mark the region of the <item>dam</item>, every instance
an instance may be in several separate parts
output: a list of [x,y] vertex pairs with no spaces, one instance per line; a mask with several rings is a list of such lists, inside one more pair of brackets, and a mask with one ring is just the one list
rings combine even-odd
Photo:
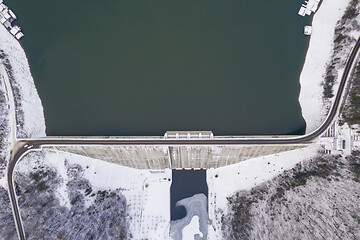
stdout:
[[[210,144],[188,145],[185,141],[184,144],[171,144],[171,142],[167,144],[133,144],[127,145],[115,144],[73,144],[69,145],[65,144],[47,145],[42,145],[42,148],[49,148],[54,150],[67,152],[101,160],[120,165],[138,169],[205,169],[222,167],[244,161],[253,158],[265,156],[306,147],[313,142],[293,144]],[[167,133],[162,137],[92,137],[101,141],[111,140],[113,141],[120,140],[126,140],[130,139],[134,141],[149,140],[155,140],[160,142],[163,140],[172,140],[176,141],[180,140],[210,140],[236,138],[231,136],[223,137],[214,137],[211,131],[201,132],[172,131]],[[71,137],[50,137],[47,139],[65,141]],[[290,136],[267,136],[268,139],[275,138],[287,138]],[[260,136],[251,136],[252,139],[260,138]]]
[[124,166],[140,169],[164,169],[168,168],[173,169],[201,169],[216,168],[233,164],[253,158],[270,155],[301,148],[309,146],[305,144],[297,145],[276,145],[264,146],[260,145],[248,146],[115,146],[85,146],[55,146],[50,148],[81,155],[97,159]]

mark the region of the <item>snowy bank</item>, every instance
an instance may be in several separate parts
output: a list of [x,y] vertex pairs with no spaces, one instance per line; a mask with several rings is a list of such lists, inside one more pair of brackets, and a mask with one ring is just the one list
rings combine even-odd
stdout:
[[12,133],[10,123],[10,111],[8,107],[9,105],[9,97],[6,90],[7,88],[5,82],[4,75],[3,77],[1,70],[2,66],[0,62],[0,185],[6,189],[7,184],[5,176],[6,176],[6,170],[8,162],[10,157],[11,145],[11,137]]
[[[64,231],[71,238],[76,236],[70,223],[84,225],[82,233],[91,233],[91,224],[98,224],[93,218],[99,214],[100,219],[104,216],[106,220],[113,218],[121,218],[118,212],[114,211],[114,207],[123,214],[122,206],[118,205],[113,196],[125,197],[128,227],[128,234],[126,239],[169,239],[170,215],[170,199],[171,171],[167,169],[159,171],[145,170],[138,170],[78,155],[62,152],[44,150],[40,152],[33,152],[25,156],[17,165],[15,171],[15,181],[19,187],[21,194],[19,202],[21,214],[25,223],[25,229],[34,236],[39,232],[44,231],[44,234],[52,234]],[[87,217],[89,221],[84,223],[74,217],[69,218],[52,215],[46,215],[47,206],[41,207],[42,198],[32,191],[40,187],[44,196],[53,196],[59,204],[52,204],[53,211],[65,213],[77,211],[79,218]],[[32,225],[35,220],[24,220],[35,216],[30,216],[29,212],[46,221],[41,227]],[[52,227],[52,231],[45,230],[46,226],[51,225],[53,221],[63,222]],[[107,225],[103,228],[111,235],[115,230]],[[28,176],[38,180],[40,184],[27,181]],[[93,232],[94,239],[99,239],[103,236]],[[38,208],[39,213],[30,212]],[[26,196],[32,193],[34,200],[32,204],[32,196]],[[45,181],[39,179],[43,175]],[[70,226],[64,230],[62,226]],[[31,208],[25,207],[31,203]],[[113,235],[107,236],[114,239]],[[44,182],[45,186],[40,185]],[[87,237],[78,237],[82,239]]]
[[33,80],[25,53],[20,44],[6,29],[3,25],[0,24],[0,46],[1,54],[0,59],[6,67],[14,94],[15,102],[17,112],[17,137],[45,137],[45,122],[42,105]]
[[240,191],[228,198],[228,204],[229,212],[222,215],[222,239],[247,239],[251,240],[266,239],[360,239],[359,223],[360,215],[359,194],[360,182],[359,178],[360,152],[347,158],[336,155],[321,155],[298,164],[290,170],[286,171],[278,176],[249,190]]
[[[337,23],[341,18],[350,2],[350,0],[323,0],[318,12],[315,13],[312,24],[313,30],[310,41],[309,46],[304,65],[300,78],[301,89],[299,97],[299,101],[302,109],[302,114],[307,124],[306,133],[309,133],[313,131],[322,124],[326,117],[327,111],[323,101],[323,88],[322,84],[326,71],[327,65],[331,60],[333,49],[335,32],[334,31]],[[342,71],[339,71],[339,75],[341,76]]]
[[228,201],[227,199],[237,191],[245,190],[249,190],[268,180],[269,180],[280,174],[286,170],[293,168],[298,163],[316,156],[319,150],[319,145],[313,145],[305,148],[289,151],[263,157],[255,158],[229,166],[207,170],[207,174],[209,213],[210,224],[208,234],[208,239],[221,239],[222,229],[221,230],[222,223],[221,216],[228,211],[227,207]]

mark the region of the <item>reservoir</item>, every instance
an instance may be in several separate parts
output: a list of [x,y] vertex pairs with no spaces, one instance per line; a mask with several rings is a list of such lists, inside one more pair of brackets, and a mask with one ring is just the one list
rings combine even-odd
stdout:
[[214,135],[304,134],[305,124],[298,101],[298,95],[300,90],[299,77],[307,48],[309,38],[303,35],[303,27],[311,21],[308,17],[302,18],[297,13],[303,1],[231,0],[111,0],[106,1],[36,0],[29,1],[9,0],[4,2],[19,16],[15,23],[21,26],[25,36],[21,41],[27,55],[36,86],[43,104],[48,135],[162,135],[168,130],[186,130],[213,131]]

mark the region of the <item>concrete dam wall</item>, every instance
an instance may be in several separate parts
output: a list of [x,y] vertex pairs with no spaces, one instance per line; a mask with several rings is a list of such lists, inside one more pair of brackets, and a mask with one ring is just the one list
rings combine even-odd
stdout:
[[120,165],[140,169],[164,169],[169,168],[173,169],[194,168],[196,169],[201,168],[205,169],[212,168],[216,168],[237,163],[243,161],[253,158],[264,156],[306,147],[308,144],[301,144],[297,145],[257,145],[207,146],[200,145],[198,146],[148,146],[150,145],[143,146],[139,145],[133,146],[104,145],[94,146],[85,145],[67,146],[61,146],[45,147],[90,157]]

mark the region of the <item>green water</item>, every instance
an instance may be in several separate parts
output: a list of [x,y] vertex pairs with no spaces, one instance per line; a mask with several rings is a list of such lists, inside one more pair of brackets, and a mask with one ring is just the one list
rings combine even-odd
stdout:
[[298,81],[309,39],[303,35],[303,26],[310,20],[296,15],[302,1],[280,0],[276,1],[260,0],[119,0],[96,1],[92,0],[12,0],[4,2],[19,16],[16,23],[22,27],[25,36],[21,42],[29,59],[31,70],[43,104],[48,135],[163,135],[166,130],[212,130],[215,135],[256,134],[303,134],[305,127],[298,101],[300,87]]

